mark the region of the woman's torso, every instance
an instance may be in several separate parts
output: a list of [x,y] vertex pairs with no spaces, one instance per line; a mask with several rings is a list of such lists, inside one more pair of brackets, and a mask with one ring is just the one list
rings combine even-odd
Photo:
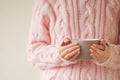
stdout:
[[[76,39],[83,38],[81,39],[92,38],[96,38],[100,39],[104,38],[105,39],[111,43],[118,44],[118,22],[120,18],[120,0],[53,0],[53,3],[52,1],[48,2],[49,9],[51,10],[50,14],[52,14],[51,20],[53,20],[51,24],[50,22],[50,33],[52,44],[58,45],[61,40],[66,37],[68,37],[71,39]],[[120,80],[120,70],[116,70],[105,67],[102,67],[95,64],[90,61],[79,61],[78,63],[74,65],[70,65],[65,67],[56,68],[47,70],[45,70],[42,72],[42,76],[43,80]],[[47,76],[47,77],[44,76],[48,75]],[[50,5],[53,4],[55,5]]]

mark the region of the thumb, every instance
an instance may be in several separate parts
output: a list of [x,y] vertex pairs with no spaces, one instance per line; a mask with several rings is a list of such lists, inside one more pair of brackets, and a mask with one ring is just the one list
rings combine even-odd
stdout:
[[100,42],[101,45],[104,45],[108,47],[109,46],[106,40],[104,39],[103,38]]
[[101,45],[105,45],[106,44],[106,40],[105,39],[101,39],[100,43]]
[[65,38],[62,43],[63,46],[71,43],[71,40],[69,38]]

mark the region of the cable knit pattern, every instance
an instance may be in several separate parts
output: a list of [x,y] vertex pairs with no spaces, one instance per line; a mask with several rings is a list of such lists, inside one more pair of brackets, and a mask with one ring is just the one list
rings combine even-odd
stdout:
[[[35,66],[41,69],[41,79],[39,80],[120,80],[120,25],[118,25],[118,24],[120,20],[120,0],[38,0],[35,5],[34,9],[33,10],[33,14],[31,23],[29,40],[28,47],[27,52],[28,50],[28,58],[31,63]],[[78,60],[73,62],[67,61],[63,59],[60,57],[58,49],[62,42],[64,38],[66,38],[67,37],[71,39],[80,39],[95,38],[102,39],[102,38],[107,40],[109,44],[112,49],[112,51],[111,55],[107,61],[102,64],[99,64],[90,60],[86,61],[82,61]]]

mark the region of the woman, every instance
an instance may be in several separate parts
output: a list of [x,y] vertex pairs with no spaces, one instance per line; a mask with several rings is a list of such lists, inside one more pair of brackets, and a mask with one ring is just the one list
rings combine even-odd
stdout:
[[[120,0],[38,0],[34,7],[31,25],[30,32],[30,34],[28,46],[28,57],[30,62],[41,70],[41,79],[39,80],[120,80],[120,36],[119,32],[120,26],[118,25],[120,18]],[[72,38],[73,39],[92,39],[96,38],[101,40],[100,45],[97,45],[93,44],[90,49],[90,55],[91,55],[93,59],[85,61],[78,60],[77,57],[80,56],[80,45],[79,47],[77,43],[71,43]]]

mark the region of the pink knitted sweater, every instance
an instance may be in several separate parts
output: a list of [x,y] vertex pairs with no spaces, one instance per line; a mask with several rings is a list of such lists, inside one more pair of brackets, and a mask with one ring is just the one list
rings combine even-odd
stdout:
[[[31,25],[28,46],[28,50],[27,48],[28,53],[28,57],[30,62],[41,70],[41,79],[39,80],[120,80],[120,30],[120,26],[118,25],[120,18],[120,0],[38,0],[34,7]],[[67,37],[71,39],[81,39],[91,38],[106,39],[110,45],[111,49],[112,47],[112,52],[108,60],[105,62],[101,64],[96,63],[91,60],[86,61],[82,61],[78,60],[73,62],[67,61],[63,59],[60,57],[58,49],[62,42],[64,38],[66,38]]]

